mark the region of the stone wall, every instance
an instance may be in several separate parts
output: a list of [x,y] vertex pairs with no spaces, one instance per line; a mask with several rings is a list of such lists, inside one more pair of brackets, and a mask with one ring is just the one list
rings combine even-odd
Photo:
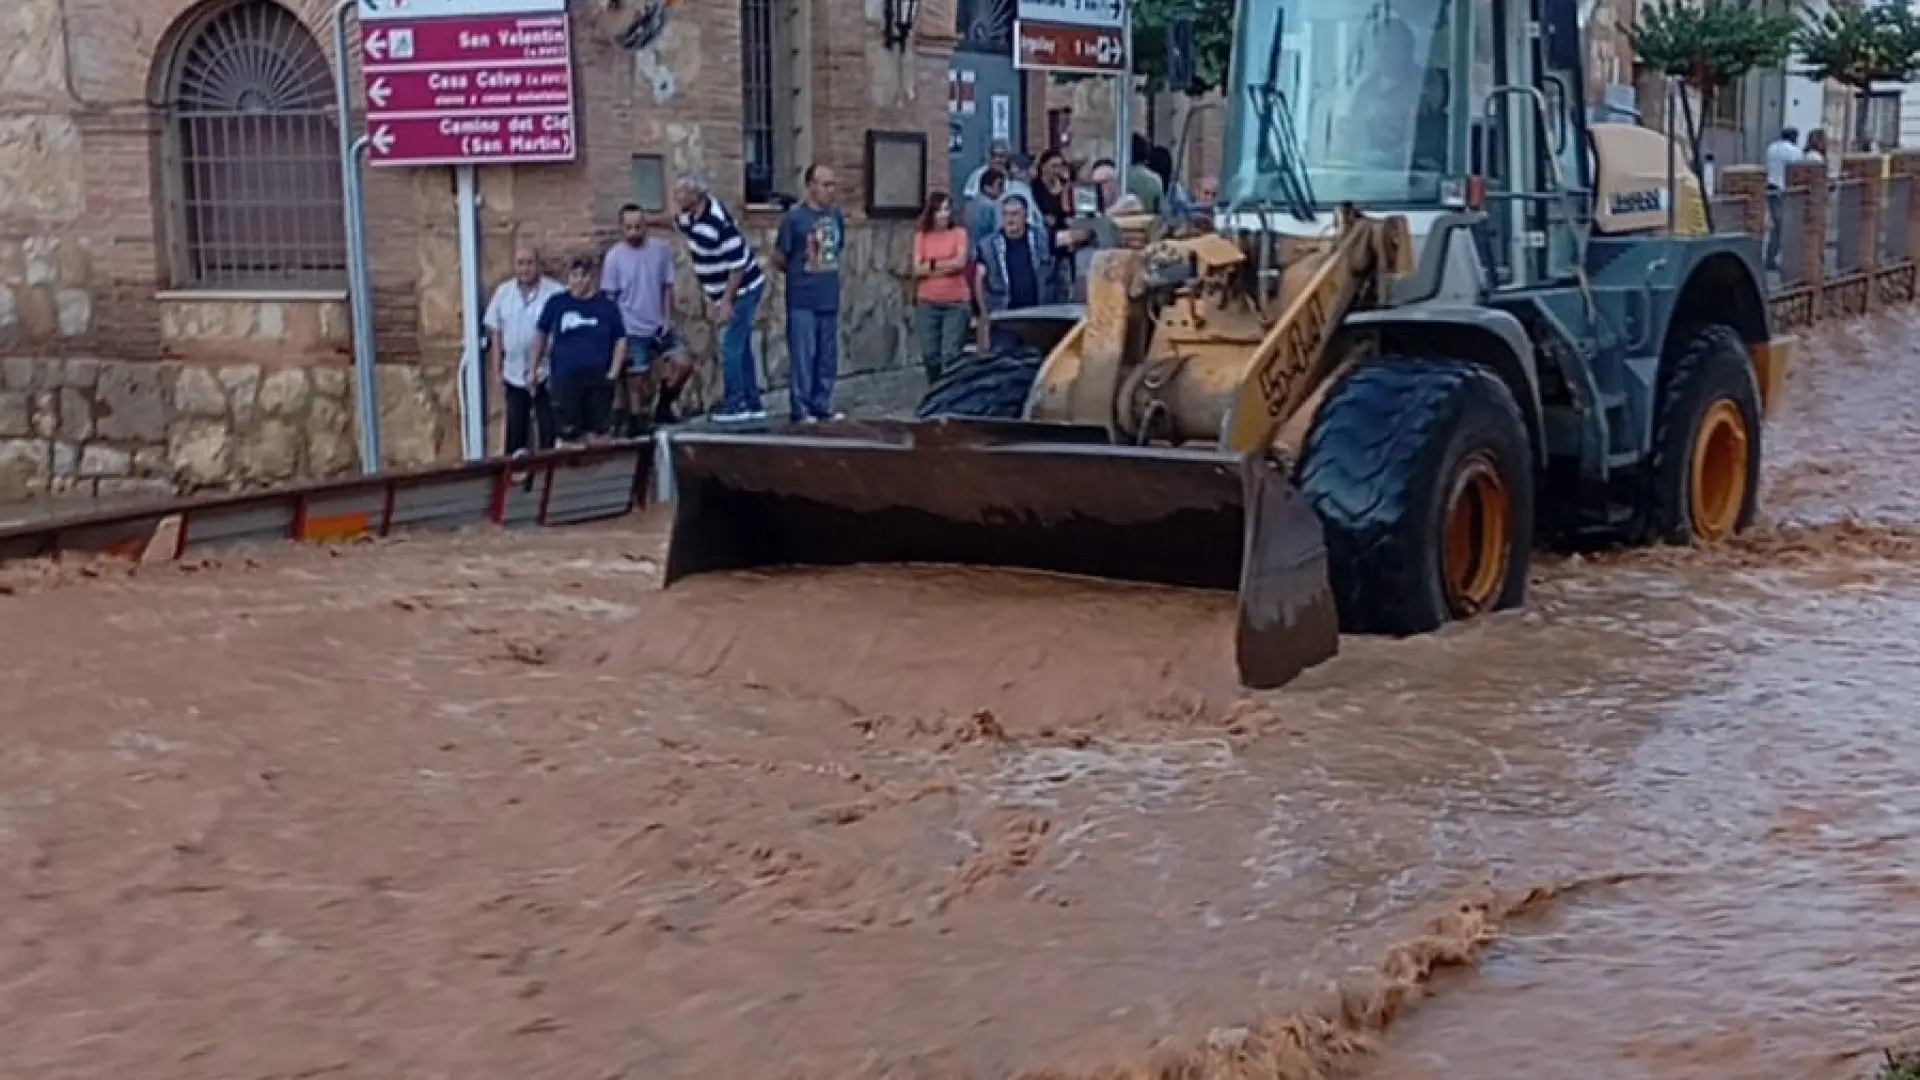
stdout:
[[[211,365],[74,358],[0,358],[0,502],[42,494],[114,497],[219,487],[260,485],[349,472],[357,466],[357,431],[350,369],[250,364]],[[389,464],[397,466],[451,457],[459,445],[457,391],[452,370],[400,364],[378,366],[380,408]]]

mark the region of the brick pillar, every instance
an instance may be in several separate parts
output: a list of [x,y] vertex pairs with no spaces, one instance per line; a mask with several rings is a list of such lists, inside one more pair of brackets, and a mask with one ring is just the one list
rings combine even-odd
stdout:
[[1741,196],[1742,229],[1747,233],[1764,239],[1766,227],[1765,186],[1765,169],[1755,165],[1731,165],[1718,170],[1716,179],[1719,196]]
[[1890,155],[1890,174],[1897,176],[1909,177],[1907,220],[1906,256],[1910,261],[1920,255],[1920,149],[1899,150]]
[[[1886,187],[1887,160],[1880,154],[1856,153],[1845,155],[1842,160],[1842,179],[1863,183],[1859,228],[1860,246],[1860,270],[1871,277],[1879,263],[1879,225]],[[1867,295],[1869,308],[1873,303],[1874,289],[1868,288]]]
[[[1800,163],[1787,166],[1787,186],[1790,191],[1804,191],[1806,195],[1802,228],[1803,240],[1803,275],[1805,284],[1817,291],[1824,285],[1828,205],[1830,197],[1826,167],[1823,163]],[[1815,311],[1821,310],[1816,303]]]

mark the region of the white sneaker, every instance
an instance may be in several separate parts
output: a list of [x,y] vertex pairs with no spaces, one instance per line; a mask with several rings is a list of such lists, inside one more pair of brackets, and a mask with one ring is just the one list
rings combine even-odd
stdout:
[[747,410],[729,410],[716,412],[711,415],[711,421],[724,424],[764,422],[767,418],[767,411],[760,409],[751,409]]

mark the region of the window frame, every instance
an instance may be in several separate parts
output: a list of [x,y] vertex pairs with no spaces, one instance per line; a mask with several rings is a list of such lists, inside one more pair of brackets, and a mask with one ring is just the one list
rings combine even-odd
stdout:
[[[189,128],[195,116],[210,117],[218,113],[192,113],[183,108],[184,83],[200,49],[215,48],[209,37],[230,20],[244,20],[248,9],[261,10],[260,19],[288,20],[271,28],[297,30],[298,36],[252,34],[241,38],[252,48],[271,51],[289,71],[309,70],[317,60],[326,77],[324,94],[312,95],[320,80],[309,80],[299,89],[308,99],[295,109],[263,108],[261,115],[292,125],[285,134],[295,142],[324,134],[327,147],[337,144],[341,110],[332,83],[333,62],[313,29],[295,10],[275,0],[215,0],[187,17],[159,55],[154,73],[153,144],[158,241],[169,292],[208,294],[335,294],[346,288],[348,252],[344,225],[345,197],[338,163],[330,153],[322,159],[278,158],[276,168],[296,169],[313,182],[297,184],[300,193],[263,210],[263,220],[319,201],[333,213],[316,219],[327,223],[318,237],[288,241],[264,220],[242,229],[240,241],[224,244],[229,253],[253,254],[262,267],[224,273],[210,268],[222,246],[197,237],[190,216],[200,190],[189,173],[195,166],[188,156]],[[309,267],[299,265],[315,256],[332,265]]]

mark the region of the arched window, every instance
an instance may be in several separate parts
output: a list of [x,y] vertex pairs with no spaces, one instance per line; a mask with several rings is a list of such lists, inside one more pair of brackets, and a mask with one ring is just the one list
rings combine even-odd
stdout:
[[338,141],[330,63],[315,38],[293,13],[271,0],[235,0],[209,10],[179,41],[170,71],[166,141],[168,184],[173,222],[170,236],[175,286],[253,290],[335,287],[343,283],[346,251]]

